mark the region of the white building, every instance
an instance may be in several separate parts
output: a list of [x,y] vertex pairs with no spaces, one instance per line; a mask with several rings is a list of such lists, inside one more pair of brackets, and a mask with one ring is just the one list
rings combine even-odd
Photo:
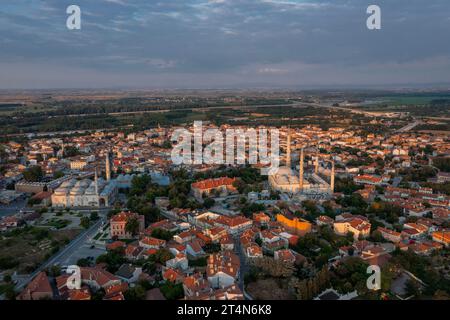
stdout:
[[88,179],[79,180],[73,179],[63,182],[54,192],[51,197],[53,207],[107,207],[112,205],[116,199],[118,191],[116,181],[110,181],[108,182],[100,178],[93,181]]

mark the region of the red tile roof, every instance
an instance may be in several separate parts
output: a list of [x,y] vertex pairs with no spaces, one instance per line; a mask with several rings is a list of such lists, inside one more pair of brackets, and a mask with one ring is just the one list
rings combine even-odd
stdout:
[[194,188],[202,190],[206,190],[216,188],[223,186],[232,186],[233,184],[236,180],[236,178],[222,177],[223,178],[209,179],[200,181],[193,183],[192,183],[191,187]]

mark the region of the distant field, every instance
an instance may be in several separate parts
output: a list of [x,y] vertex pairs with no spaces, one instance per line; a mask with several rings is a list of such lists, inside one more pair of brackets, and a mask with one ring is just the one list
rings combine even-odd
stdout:
[[436,94],[412,94],[386,95],[373,98],[367,100],[367,103],[363,103],[362,106],[370,108],[374,108],[378,106],[402,106],[406,105],[411,106],[426,105],[430,104],[434,101],[445,100],[450,100],[450,93],[440,93]]
[[55,110],[55,107],[40,105],[31,105],[9,104],[0,104],[0,116],[11,116],[17,113],[30,114]]
[[362,104],[363,109],[368,111],[397,112],[408,112],[412,115],[426,117],[441,117],[445,118],[450,116],[450,94],[446,94],[423,95],[395,95],[385,96],[371,100],[370,103]]
[[450,99],[450,95],[431,95],[429,96],[404,96],[384,97],[380,99],[387,101],[386,102],[390,105],[421,105],[430,104],[433,100],[446,99]]

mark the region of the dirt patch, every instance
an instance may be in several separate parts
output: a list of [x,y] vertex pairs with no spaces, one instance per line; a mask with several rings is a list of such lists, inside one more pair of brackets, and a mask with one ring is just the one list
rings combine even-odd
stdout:
[[261,279],[251,283],[247,285],[246,290],[254,299],[259,300],[292,300],[293,296],[288,293],[286,281],[277,281],[279,280],[268,278],[270,279]]
[[52,255],[62,248],[79,234],[81,229],[50,231],[44,228],[33,228],[27,228],[15,230],[4,235],[0,240],[0,270],[7,270],[16,271],[19,273],[30,273]]

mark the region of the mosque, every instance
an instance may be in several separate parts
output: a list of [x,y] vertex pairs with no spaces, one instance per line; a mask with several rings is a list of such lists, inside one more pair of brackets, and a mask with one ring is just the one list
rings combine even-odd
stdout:
[[335,174],[334,161],[331,161],[331,172],[330,183],[328,183],[318,175],[319,163],[319,157],[316,156],[314,172],[308,173],[304,173],[304,149],[302,148],[300,152],[300,156],[299,171],[297,172],[291,168],[291,133],[289,128],[287,139],[286,166],[280,167],[277,173],[268,177],[269,184],[272,190],[288,193],[295,195],[325,195],[334,193],[334,184]]
[[106,180],[97,176],[97,172],[96,171],[94,181],[87,179],[78,180],[73,178],[62,183],[59,187],[55,189],[51,197],[53,207],[65,208],[70,207],[108,207],[113,205],[117,198],[119,188],[129,188],[130,186],[133,175],[120,175],[115,179],[111,179],[111,161],[109,153],[106,158]]

